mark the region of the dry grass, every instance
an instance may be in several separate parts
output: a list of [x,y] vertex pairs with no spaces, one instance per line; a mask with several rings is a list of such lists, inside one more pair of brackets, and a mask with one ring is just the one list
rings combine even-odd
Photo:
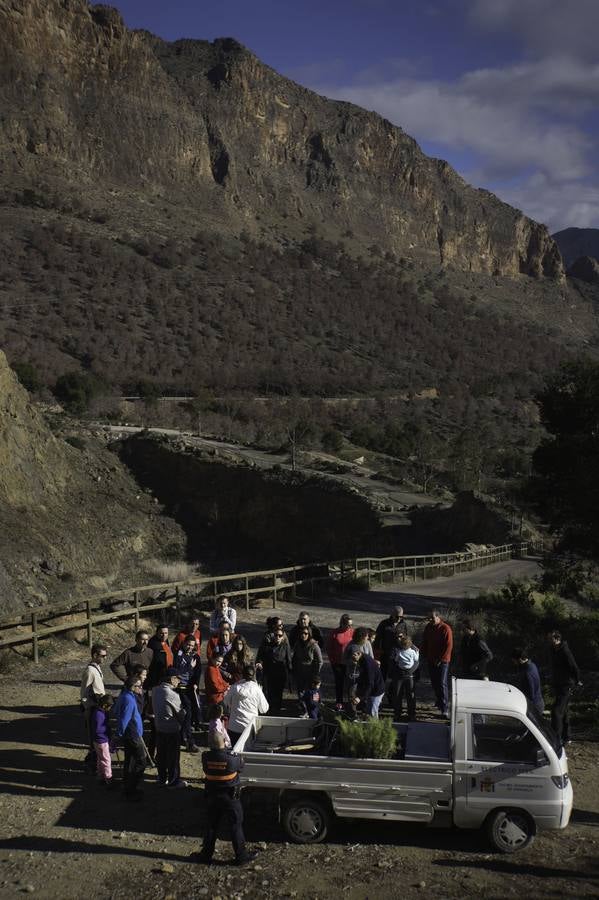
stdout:
[[166,583],[180,581],[184,581],[195,576],[200,575],[198,569],[194,566],[184,561],[178,561],[168,562],[153,558],[145,561],[142,568],[159,581]]

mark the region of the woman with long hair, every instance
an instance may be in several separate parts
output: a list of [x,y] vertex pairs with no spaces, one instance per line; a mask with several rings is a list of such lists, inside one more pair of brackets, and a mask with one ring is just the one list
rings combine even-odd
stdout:
[[322,654],[319,645],[313,637],[309,626],[303,626],[298,633],[298,639],[293,649],[292,662],[292,668],[296,689],[299,695],[312,687],[313,678],[319,674],[323,664]]

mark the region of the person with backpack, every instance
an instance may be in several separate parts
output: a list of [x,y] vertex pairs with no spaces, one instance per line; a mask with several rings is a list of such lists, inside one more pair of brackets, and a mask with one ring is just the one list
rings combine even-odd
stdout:
[[186,718],[186,714],[183,708],[180,695],[177,690],[180,683],[180,675],[175,667],[169,667],[166,672],[160,684],[153,689],[153,705],[155,718],[156,740],[156,764],[158,772],[158,783],[169,788],[183,788],[189,785],[180,778],[180,760],[181,730]]
[[202,719],[202,713],[199,689],[202,671],[202,666],[193,634],[189,634],[180,650],[174,656],[174,668],[179,677],[179,684],[177,689],[180,696],[185,717],[181,729],[181,736],[188,752],[197,753],[199,750],[193,738],[192,733],[194,726],[198,729]]
[[94,643],[91,649],[91,659],[82,673],[80,688],[80,708],[84,716],[84,720],[88,750],[84,763],[87,772],[94,775],[97,765],[96,752],[93,745],[93,739],[91,725],[91,716],[97,705],[97,699],[105,694],[104,677],[102,667],[107,657],[107,649],[104,643]]

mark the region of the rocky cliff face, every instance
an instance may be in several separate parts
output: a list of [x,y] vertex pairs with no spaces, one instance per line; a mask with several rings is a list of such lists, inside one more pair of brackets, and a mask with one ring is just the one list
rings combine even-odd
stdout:
[[0,616],[28,604],[34,606],[55,600],[96,594],[143,581],[140,566],[144,559],[161,556],[167,548],[183,550],[184,536],[175,524],[161,515],[157,506],[142,492],[115,455],[90,439],[79,449],[54,436],[7,364],[4,354],[0,350]]
[[59,177],[83,191],[103,180],[117,190],[120,184],[148,196],[167,189],[172,199],[179,196],[197,207],[198,216],[214,215],[238,230],[260,218],[280,233],[313,223],[339,235],[351,229],[358,241],[477,272],[557,278],[563,275],[560,253],[545,229],[488,193],[470,188],[447,163],[425,157],[413,139],[381,117],[345,103],[329,101],[276,74],[234,40],[164,42],[144,32],[129,33],[117,12],[105,6],[89,7],[84,0],[0,0],[0,55],[3,117],[0,126],[4,178]]

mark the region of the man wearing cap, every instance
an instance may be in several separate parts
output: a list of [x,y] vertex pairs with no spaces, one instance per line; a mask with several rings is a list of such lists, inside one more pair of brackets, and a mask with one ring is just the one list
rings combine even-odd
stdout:
[[235,855],[235,863],[240,866],[251,862],[258,854],[247,850],[243,828],[243,812],[239,794],[239,773],[243,765],[242,759],[224,747],[224,736],[215,730],[210,736],[210,749],[202,755],[202,763],[205,776],[205,794],[207,802],[207,827],[201,852],[192,854],[192,859],[210,865],[215,847],[219,823],[222,817],[226,818],[231,831],[231,839]]
[[158,771],[158,783],[169,788],[183,788],[189,785],[180,778],[180,761],[181,727],[185,719],[185,712],[182,708],[181,696],[176,692],[181,680],[176,668],[169,666],[161,682],[153,691],[152,695],[156,734],[156,763]]

